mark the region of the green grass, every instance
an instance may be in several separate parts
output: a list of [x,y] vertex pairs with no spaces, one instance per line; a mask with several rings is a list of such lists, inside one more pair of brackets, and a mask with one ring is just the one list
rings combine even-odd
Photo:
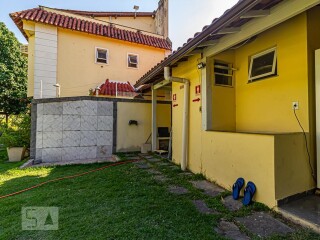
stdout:
[[[117,166],[77,178],[65,180],[48,184],[36,189],[15,196],[0,200],[0,239],[149,239],[224,239],[215,233],[213,229],[222,217],[232,221],[235,217],[247,215],[256,210],[268,210],[264,205],[257,204],[234,213],[229,212],[221,202],[221,196],[214,198],[208,197],[188,183],[192,179],[202,179],[202,175],[196,175],[189,177],[179,175],[180,170],[154,164],[154,168],[158,169],[171,179],[168,183],[159,183],[153,180],[152,176],[144,170],[139,169],[130,163],[125,165]],[[48,180],[68,175],[76,174],[107,165],[108,164],[98,164],[40,168],[32,168],[21,170],[17,167],[22,163],[5,163],[5,153],[0,152],[0,196],[23,189]],[[40,206],[45,207],[50,206],[59,207],[59,231],[21,231],[21,208],[29,206]],[[209,206],[218,210],[222,214],[214,215],[205,215],[198,213],[191,201],[193,199],[204,199]],[[169,184],[179,185],[188,188],[191,193],[181,196],[171,195],[166,189]],[[318,236],[308,231],[300,230],[290,239],[317,239]],[[125,154],[120,156],[125,161]]]

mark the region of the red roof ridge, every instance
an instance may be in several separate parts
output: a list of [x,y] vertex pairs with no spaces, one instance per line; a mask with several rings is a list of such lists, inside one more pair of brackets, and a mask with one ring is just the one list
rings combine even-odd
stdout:
[[136,93],[136,89],[134,88],[130,82],[114,81],[110,81],[109,79],[105,79],[107,80],[99,86],[94,92],[94,95],[96,95],[96,91],[98,90],[98,95],[104,95],[115,96],[117,95],[122,96],[126,96],[126,94],[129,94]]
[[[48,10],[43,7],[36,8],[25,10],[18,12],[11,13],[10,16],[13,20],[19,29],[27,40],[27,36],[23,29],[23,24],[22,20],[27,20],[56,26],[58,27],[87,33],[130,42],[149,46],[164,49],[171,50],[171,43],[164,38],[156,37],[147,34],[141,33],[141,30],[136,32],[129,30],[122,29],[118,28],[113,25],[108,24],[100,20],[92,19],[86,17],[80,16],[77,18],[76,14],[73,16],[64,15],[63,12],[51,12],[50,9]],[[153,38],[157,39],[159,41],[152,41]],[[92,25],[92,28],[87,27],[85,26]],[[128,36],[132,36],[128,38],[122,36]]]
[[[91,15],[93,14],[83,14],[76,12],[79,10],[75,10],[75,12],[72,11],[74,10],[62,9],[54,8],[43,6],[39,6],[39,8],[41,8],[43,10],[54,13],[64,13],[71,16],[76,18],[78,17],[82,19],[83,20],[92,21],[106,25],[112,25],[117,26],[121,29],[123,28],[124,30],[137,31],[143,32],[151,35],[152,36],[160,37],[160,38],[164,36],[162,36],[156,33],[147,31],[140,29],[124,25],[117,23],[115,23],[105,20],[94,18],[95,17]],[[116,13],[118,12],[113,12]]]
[[[52,8],[50,8],[55,10],[67,12],[84,16],[99,17],[107,17],[111,16],[124,17],[134,16],[139,17],[154,17],[155,15],[155,11],[151,12],[130,12],[120,11],[122,12],[114,11],[92,11],[82,10],[68,9]],[[42,7],[49,8],[44,6],[39,6],[40,7]]]

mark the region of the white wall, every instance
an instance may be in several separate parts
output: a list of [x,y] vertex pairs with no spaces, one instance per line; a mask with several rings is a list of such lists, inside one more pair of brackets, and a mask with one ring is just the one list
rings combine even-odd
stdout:
[[[51,98],[56,96],[57,89],[53,85],[57,83],[57,27],[46,26],[37,24],[35,26],[35,46],[34,69],[34,98],[41,98],[41,89],[42,91],[42,98]],[[40,86],[42,81],[42,87]]]

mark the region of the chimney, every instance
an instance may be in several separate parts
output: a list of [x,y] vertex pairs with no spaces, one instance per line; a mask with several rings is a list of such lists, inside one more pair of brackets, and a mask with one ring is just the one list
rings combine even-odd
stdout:
[[156,31],[157,34],[164,36],[165,39],[167,39],[169,34],[169,25],[168,27],[169,22],[168,15],[169,5],[168,1],[170,0],[160,0],[158,4],[158,8],[156,11],[155,17]]

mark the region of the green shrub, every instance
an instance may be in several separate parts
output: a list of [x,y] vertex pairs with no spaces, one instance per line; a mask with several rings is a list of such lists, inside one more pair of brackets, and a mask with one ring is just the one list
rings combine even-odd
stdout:
[[30,141],[31,123],[31,119],[29,114],[23,114],[12,117],[10,124],[9,125],[9,126],[2,124],[0,127],[0,132],[2,132],[2,134],[0,138],[0,144],[2,144],[6,147],[24,147],[29,148],[30,146]]

